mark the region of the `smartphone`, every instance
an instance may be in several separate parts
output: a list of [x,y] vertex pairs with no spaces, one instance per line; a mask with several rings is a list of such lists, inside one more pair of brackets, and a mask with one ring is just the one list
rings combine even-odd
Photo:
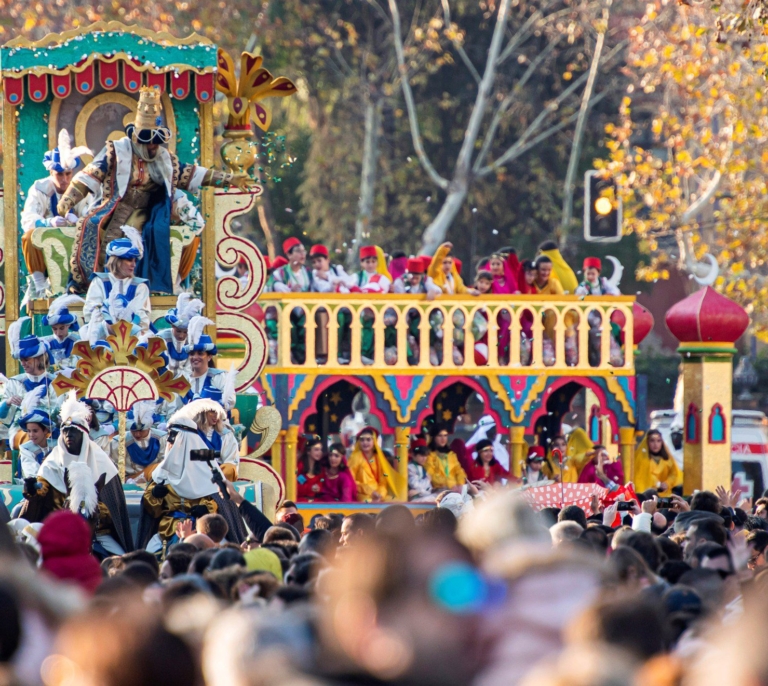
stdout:
[[657,504],[658,508],[663,509],[669,509],[673,507],[673,503],[671,498],[663,498],[659,497],[657,500]]
[[617,511],[621,512],[624,511],[630,511],[634,509],[634,501],[619,501],[618,504]]

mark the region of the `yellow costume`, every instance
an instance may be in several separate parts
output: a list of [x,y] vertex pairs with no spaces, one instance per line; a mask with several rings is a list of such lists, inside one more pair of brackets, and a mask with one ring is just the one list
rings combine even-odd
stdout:
[[575,294],[579,282],[574,272],[563,258],[560,252],[556,247],[552,249],[540,251],[540,255],[546,256],[552,261],[553,267],[553,273],[557,278],[562,289],[561,293],[563,292],[571,294]]
[[[554,480],[561,474],[560,466],[558,462],[551,451],[545,456],[545,460],[542,466],[542,472],[547,479]],[[565,461],[565,454],[563,458]]]
[[450,249],[446,244],[442,244],[437,250],[428,269],[427,274],[438,287],[446,294],[467,294],[468,290],[459,274],[454,261],[451,267],[451,274],[453,281],[453,289],[451,292],[451,286],[442,268],[443,260],[450,254]]
[[378,492],[382,501],[390,501],[395,499],[401,491],[405,493],[406,485],[396,468],[389,463],[377,442],[378,435],[374,432],[373,453],[371,460],[366,459],[359,444],[358,440],[348,461],[348,466],[357,486],[357,499],[361,502],[371,502],[373,493]]
[[563,469],[562,481],[565,483],[577,483],[580,474],[585,465],[593,458],[592,452],[594,445],[584,429],[576,428],[569,434],[567,443],[566,454],[566,460]]
[[669,449],[664,443],[664,450],[669,457],[657,460],[652,457],[648,445],[648,435],[647,433],[636,449],[635,460],[635,472],[632,478],[637,494],[652,488],[657,490],[658,484],[666,483],[668,488],[658,493],[659,497],[669,497],[672,493],[672,489],[683,484],[683,475]]
[[457,486],[461,486],[467,482],[467,477],[455,453],[450,451],[443,457],[436,451],[432,451],[428,456],[424,466],[427,473],[431,480],[434,489],[451,489]]

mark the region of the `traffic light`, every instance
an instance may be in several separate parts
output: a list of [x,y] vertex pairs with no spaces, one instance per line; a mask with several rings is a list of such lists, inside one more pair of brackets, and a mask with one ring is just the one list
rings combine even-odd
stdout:
[[602,242],[607,243],[620,241],[622,236],[622,203],[617,191],[617,187],[613,179],[596,170],[591,170],[585,173],[584,235],[587,242]]

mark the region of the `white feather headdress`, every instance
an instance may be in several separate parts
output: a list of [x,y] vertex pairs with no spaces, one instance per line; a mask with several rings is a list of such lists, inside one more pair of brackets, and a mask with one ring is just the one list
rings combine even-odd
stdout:
[[58,315],[63,309],[68,308],[73,305],[86,302],[82,297],[72,294],[65,294],[55,299],[51,304],[48,311],[48,316],[51,317]]
[[46,390],[46,385],[42,385],[35,388],[31,391],[25,394],[20,405],[20,414],[22,418],[34,411],[39,405]]
[[19,344],[21,337],[21,330],[25,322],[30,320],[30,317],[26,316],[18,319],[9,326],[7,332],[7,339],[10,346],[12,356],[18,359],[19,349]]
[[139,401],[133,405],[132,409],[133,413],[133,422],[135,424],[143,429],[152,427],[154,423],[154,411],[156,407],[156,403],[153,401]]
[[236,384],[237,370],[233,361],[231,365],[226,378],[222,393],[222,404],[226,411],[230,411],[236,405]]
[[65,169],[74,169],[76,165],[75,160],[83,155],[93,155],[93,152],[86,146],[80,146],[72,147],[70,136],[66,129],[61,129],[58,136],[58,147],[60,163]]
[[122,321],[133,322],[133,318],[143,304],[137,297],[125,303],[125,296],[121,295],[117,289],[113,289],[110,293],[107,303],[107,309],[112,318],[112,323],[122,320]]
[[211,320],[202,316],[195,316],[190,320],[188,330],[188,338],[187,345],[192,346],[196,345],[199,341],[204,332],[206,326],[215,324]]
[[76,393],[73,389],[67,395],[65,400],[62,404],[60,410],[60,418],[62,426],[69,424],[74,424],[88,431],[91,417],[91,409],[84,403],[78,400]]
[[192,295],[188,293],[181,293],[178,297],[176,307],[176,317],[181,325],[188,326],[193,317],[199,316],[202,312],[205,306],[201,299],[192,298]]
[[221,404],[213,400],[206,398],[202,398],[190,402],[172,415],[168,421],[169,426],[181,419],[191,420],[196,423],[198,418],[203,414],[210,411],[216,411],[218,420],[226,420],[226,414]]
[[141,234],[136,228],[128,225],[124,225],[120,226],[125,238],[128,238],[131,242],[133,246],[140,253],[140,258],[143,257],[144,251],[144,247]]

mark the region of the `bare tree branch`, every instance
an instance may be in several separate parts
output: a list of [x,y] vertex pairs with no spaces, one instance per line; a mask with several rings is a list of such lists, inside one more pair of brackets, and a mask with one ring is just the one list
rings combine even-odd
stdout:
[[603,12],[602,25],[599,30],[594,50],[588,78],[582,97],[581,106],[576,124],[569,162],[564,185],[563,211],[561,220],[560,241],[564,241],[569,229],[573,214],[573,194],[575,178],[581,151],[581,143],[592,96],[596,80],[600,60],[605,40],[605,33],[609,16],[610,0],[608,0],[607,7]]
[[401,79],[401,86],[406,104],[413,143],[418,159],[434,184],[446,191],[450,183],[437,172],[429,159],[423,146],[414,99],[408,76],[408,70],[405,62],[400,15],[396,0],[389,0],[389,5],[393,26],[393,37]]
[[476,173],[480,169],[486,158],[495,138],[496,132],[506,112],[527,82],[531,79],[539,65],[548,57],[560,41],[563,36],[558,36],[530,63],[528,68],[521,78],[510,91],[498,107],[494,115],[488,130],[484,138],[482,146],[473,166],[473,171]]
[[[560,104],[568,97],[583,83],[589,78],[589,72],[585,72],[567,88],[554,100],[549,103],[527,128],[516,142],[495,161],[479,170],[477,175],[484,176],[492,172],[518,156],[520,151],[526,144],[527,138],[535,133],[549,116],[558,109]],[[600,66],[604,66],[608,62],[629,42],[625,39],[601,60]]]
[[[488,102],[495,78],[497,60],[509,15],[510,0],[501,0],[496,23],[487,56],[486,65],[473,108],[465,133],[464,140],[457,159],[456,168],[457,173],[465,173],[469,171],[472,154],[487,107]],[[391,4],[395,0],[390,0]]]
[[[543,141],[565,128],[572,123],[578,118],[578,111],[560,122],[545,130],[518,150],[513,159],[517,158]],[[597,95],[590,101],[589,106],[592,107],[601,101],[608,95],[610,91],[604,91]]]
[[[479,84],[481,80],[480,75],[468,56],[461,43],[458,39],[454,39],[452,42],[456,50],[473,77],[476,83]],[[442,5],[445,25],[448,29],[451,25],[451,17],[450,13],[449,0],[442,0]]]

